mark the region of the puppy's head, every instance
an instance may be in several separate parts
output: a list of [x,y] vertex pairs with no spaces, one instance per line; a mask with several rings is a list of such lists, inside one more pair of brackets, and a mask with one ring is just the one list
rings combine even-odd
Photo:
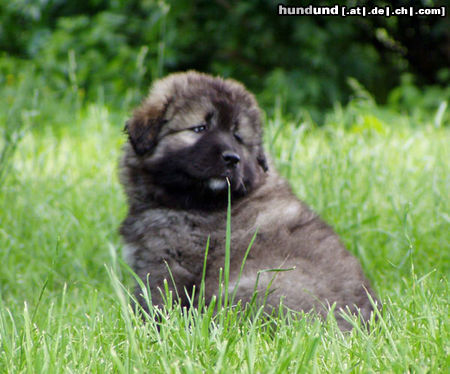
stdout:
[[139,172],[147,175],[152,184],[162,188],[169,194],[186,195],[190,200],[201,199],[217,199],[218,195],[225,194],[228,186],[227,179],[230,183],[232,192],[237,196],[245,195],[260,182],[262,174],[267,170],[267,162],[263,150],[260,111],[255,99],[240,83],[195,72],[171,74],[154,84],[149,95],[127,123],[125,128],[129,138],[129,146],[125,158],[134,160],[127,165],[139,165]]

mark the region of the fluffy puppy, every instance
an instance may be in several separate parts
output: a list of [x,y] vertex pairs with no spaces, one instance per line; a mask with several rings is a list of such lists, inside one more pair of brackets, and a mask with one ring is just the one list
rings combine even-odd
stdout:
[[[349,309],[367,321],[372,310],[367,293],[375,297],[357,259],[346,250],[333,230],[293,194],[287,182],[269,165],[263,149],[260,110],[254,97],[239,82],[190,71],[171,75],[154,83],[149,95],[136,110],[125,126],[129,141],[125,144],[121,167],[121,180],[128,198],[129,212],[120,229],[125,243],[125,254],[131,266],[144,283],[149,284],[153,305],[161,305],[163,301],[160,291],[166,278],[170,289],[174,289],[168,266],[178,289],[182,305],[189,305],[187,296],[195,285],[199,290],[207,239],[211,237],[206,271],[205,288],[206,303],[219,291],[219,269],[224,266],[227,193],[229,180],[231,193],[231,220],[232,224],[229,292],[236,290],[236,297],[245,303],[250,301],[255,289],[260,296],[265,295],[267,308],[279,305],[280,301],[291,310],[314,311],[327,315],[329,305],[336,303],[336,310]],[[239,282],[238,277],[246,250],[256,231],[257,233]],[[149,307],[141,298],[141,290],[137,288],[136,297],[145,309]],[[349,325],[336,313],[339,326],[345,330]],[[261,272],[262,269],[293,269],[281,272]]]

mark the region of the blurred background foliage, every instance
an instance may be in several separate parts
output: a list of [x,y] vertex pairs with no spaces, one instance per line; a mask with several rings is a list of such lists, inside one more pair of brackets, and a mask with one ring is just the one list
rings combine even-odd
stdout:
[[[153,80],[173,71],[195,69],[241,80],[255,93],[266,111],[271,114],[276,106],[293,116],[308,116],[317,123],[324,122],[327,113],[338,105],[346,105],[357,98],[411,115],[418,122],[428,119],[441,123],[448,121],[447,102],[450,96],[450,32],[449,17],[432,16],[420,17],[347,17],[323,16],[277,17],[277,1],[189,0],[159,1],[149,0],[11,0],[0,2],[0,86],[7,103],[14,101],[14,91],[26,81],[32,80],[34,89],[39,91],[43,100],[76,102],[79,107],[87,101],[102,101],[128,110],[139,102]],[[379,6],[443,6],[447,2],[437,0],[401,1],[346,1],[316,1],[314,5]],[[299,1],[284,1],[286,5],[306,6],[313,2]]]

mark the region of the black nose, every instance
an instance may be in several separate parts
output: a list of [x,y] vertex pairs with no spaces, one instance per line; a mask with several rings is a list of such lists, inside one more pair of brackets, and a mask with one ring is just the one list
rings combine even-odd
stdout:
[[234,152],[232,151],[224,151],[222,154],[223,159],[225,162],[227,166],[233,166],[237,164],[240,160],[240,156]]

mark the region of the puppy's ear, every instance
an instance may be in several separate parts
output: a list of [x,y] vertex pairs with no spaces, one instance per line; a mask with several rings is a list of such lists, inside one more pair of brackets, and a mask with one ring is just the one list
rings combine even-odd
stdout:
[[162,111],[152,111],[152,113],[141,111],[137,111],[131,119],[127,121],[124,130],[128,135],[129,140],[135,152],[139,156],[152,152],[157,142],[157,138],[162,126],[165,122],[162,117]]
[[257,161],[258,163],[264,171],[265,172],[269,171],[268,170],[268,165],[266,157],[263,150],[262,146],[261,146],[257,156]]

